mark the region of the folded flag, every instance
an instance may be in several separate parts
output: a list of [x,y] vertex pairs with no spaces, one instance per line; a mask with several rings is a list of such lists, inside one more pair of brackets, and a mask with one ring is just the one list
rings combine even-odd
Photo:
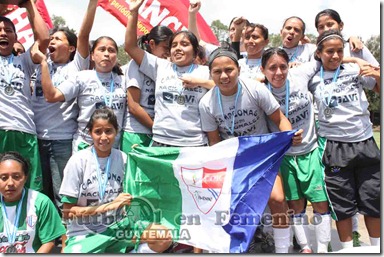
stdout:
[[279,167],[282,158],[291,145],[292,139],[295,131],[283,132],[253,136],[246,136],[228,139],[210,147],[136,147],[129,155],[126,176],[124,183],[124,191],[133,195],[135,199],[131,205],[128,213],[134,220],[143,219],[161,223],[169,228],[175,241],[218,253],[239,253],[246,252],[268,201]]

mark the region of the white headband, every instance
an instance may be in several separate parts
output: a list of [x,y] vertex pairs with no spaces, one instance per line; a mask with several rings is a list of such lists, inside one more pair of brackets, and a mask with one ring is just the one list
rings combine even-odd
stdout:
[[339,38],[344,42],[344,40],[340,35],[336,34],[332,34],[327,36],[326,36],[318,42],[316,46],[318,47],[323,41],[332,37],[336,37]]

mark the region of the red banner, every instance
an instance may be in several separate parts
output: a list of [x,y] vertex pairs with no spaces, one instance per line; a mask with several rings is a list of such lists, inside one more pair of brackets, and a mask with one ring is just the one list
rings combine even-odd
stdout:
[[[141,35],[148,33],[155,25],[163,25],[169,27],[174,31],[187,30],[188,24],[188,14],[189,0],[145,0],[139,10],[139,17],[137,33]],[[123,0],[99,0],[98,5],[113,15],[126,27],[127,22],[127,18],[130,14],[129,9],[129,5]],[[213,44],[218,44],[218,40],[208,25],[199,13],[197,16],[197,24],[200,36],[203,41]]]
[[[12,11],[5,15],[14,23],[18,37],[18,41],[23,44],[23,45],[27,50],[34,42],[33,32],[30,25],[27,12],[25,8],[19,8],[16,6],[10,5],[8,9]],[[38,11],[47,25],[49,29],[53,27],[53,25],[46,7],[44,1],[45,0],[37,0],[35,3]]]

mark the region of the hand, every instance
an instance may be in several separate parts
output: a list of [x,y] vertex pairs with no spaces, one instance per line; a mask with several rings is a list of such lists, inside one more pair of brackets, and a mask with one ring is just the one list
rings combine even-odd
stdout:
[[292,145],[295,146],[296,146],[302,143],[302,137],[303,129],[301,129],[299,130],[295,133],[292,141]]
[[140,7],[144,1],[145,0],[128,0],[130,1],[125,1],[128,3],[129,7],[129,11],[132,12],[138,12],[138,11]]
[[364,47],[363,43],[362,42],[358,37],[352,36],[349,38],[349,42],[351,51],[356,52],[357,52],[361,51]]
[[305,35],[300,41],[300,44],[304,44],[311,43],[311,41],[309,37]]
[[302,63],[298,62],[290,62],[289,64],[289,68],[292,68],[300,66]]
[[360,67],[360,75],[363,76],[368,76],[375,77],[380,77],[380,67],[373,66],[372,64],[365,64],[361,66]]
[[242,31],[244,28],[246,24],[246,19],[242,16],[240,17],[238,17],[234,19],[233,23],[236,30],[238,30]]
[[31,53],[32,59],[34,63],[43,64],[41,63],[46,62],[47,58],[45,54],[44,54],[40,51],[38,41],[36,41],[33,45],[31,49]]
[[194,88],[200,85],[199,84],[199,83],[196,78],[191,77],[191,76],[182,75],[181,77],[178,78],[182,81],[182,83],[184,88]]
[[189,13],[194,14],[198,13],[199,9],[201,8],[201,4],[200,0],[192,0],[194,1],[190,1],[189,10],[188,8]]

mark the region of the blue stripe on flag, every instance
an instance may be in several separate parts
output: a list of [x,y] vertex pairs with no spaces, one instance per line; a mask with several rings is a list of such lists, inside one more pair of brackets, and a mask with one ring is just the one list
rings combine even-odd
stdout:
[[293,135],[297,131],[288,131],[262,135],[238,137],[239,145],[234,165],[231,190],[231,204],[230,211],[231,217],[229,223],[223,227],[226,232],[230,234],[231,239],[230,246],[230,252],[240,253],[247,251],[261,217],[268,202],[273,185],[277,175],[282,158],[291,145]]

